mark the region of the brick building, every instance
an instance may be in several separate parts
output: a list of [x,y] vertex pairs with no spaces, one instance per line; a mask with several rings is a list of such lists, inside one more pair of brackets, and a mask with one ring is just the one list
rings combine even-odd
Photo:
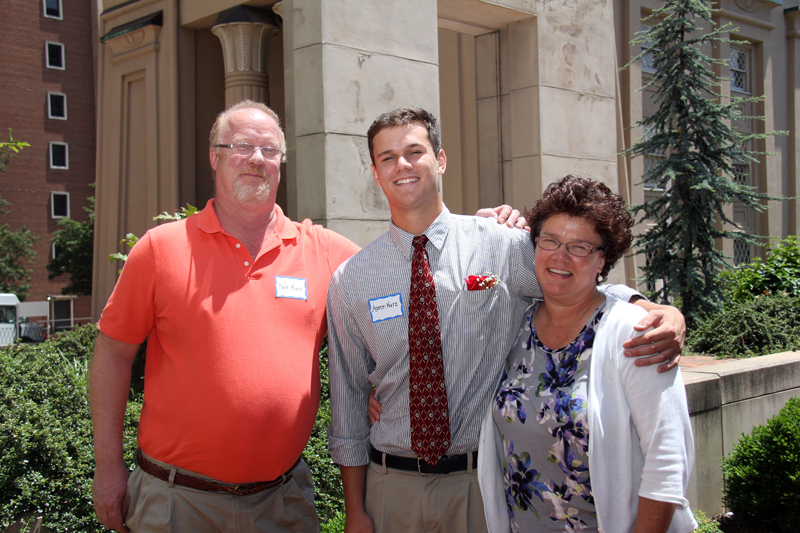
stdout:
[[12,129],[14,138],[31,144],[12,159],[6,172],[0,174],[0,195],[12,204],[7,215],[0,217],[0,224],[7,223],[13,231],[26,226],[39,238],[35,245],[37,255],[33,271],[31,292],[26,302],[50,301],[50,317],[64,320],[61,324],[68,325],[67,320],[91,316],[91,298],[60,299],[61,289],[69,282],[66,275],[50,281],[45,267],[54,252],[51,240],[61,218],[67,216],[79,221],[86,221],[87,198],[95,193],[91,186],[95,179],[95,86],[94,57],[97,40],[93,20],[95,7],[92,2],[66,2],[62,0],[6,0],[0,22],[0,49],[4,51],[0,72],[0,136],[8,141],[8,128]]

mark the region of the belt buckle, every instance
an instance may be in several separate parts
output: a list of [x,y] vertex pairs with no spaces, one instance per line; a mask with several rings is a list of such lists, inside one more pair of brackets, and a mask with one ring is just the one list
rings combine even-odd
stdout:
[[421,470],[422,463],[421,462],[422,459],[419,455],[417,458],[417,468],[418,472],[420,475],[424,475],[424,474]]

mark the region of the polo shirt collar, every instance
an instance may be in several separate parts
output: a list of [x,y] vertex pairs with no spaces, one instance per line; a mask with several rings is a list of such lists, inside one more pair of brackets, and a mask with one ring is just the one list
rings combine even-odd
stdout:
[[[207,233],[222,233],[226,235],[230,235],[222,226],[213,207],[216,199],[212,198],[208,202],[205,208],[195,215],[197,218],[197,225],[199,229]],[[276,223],[273,231],[273,235],[282,240],[292,240],[298,236],[299,232],[295,225],[287,218],[280,207],[276,203],[275,208]]]
[[[450,226],[450,213],[447,207],[443,204],[441,213],[423,233],[427,236],[429,241],[435,248],[441,252],[445,242]],[[390,221],[389,235],[404,257],[411,261],[413,251],[413,241],[414,235],[403,230]]]

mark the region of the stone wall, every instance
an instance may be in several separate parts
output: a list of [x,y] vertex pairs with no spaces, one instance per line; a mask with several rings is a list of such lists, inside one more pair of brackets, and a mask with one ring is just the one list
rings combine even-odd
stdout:
[[691,479],[688,497],[693,508],[703,510],[708,516],[723,512],[722,499],[723,482],[720,463],[723,456],[731,452],[742,434],[751,432],[753,427],[764,424],[767,420],[777,414],[789,398],[800,396],[800,352],[787,352],[748,359],[730,361],[703,367],[684,370],[683,376],[685,381],[695,442],[695,464]]

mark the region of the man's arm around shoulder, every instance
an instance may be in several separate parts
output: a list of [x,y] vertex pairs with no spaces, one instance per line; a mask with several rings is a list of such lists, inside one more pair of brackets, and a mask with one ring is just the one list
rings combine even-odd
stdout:
[[641,336],[630,339],[624,343],[624,356],[629,357],[651,356],[636,360],[636,366],[646,366],[659,363],[658,372],[665,372],[673,369],[678,365],[685,339],[685,320],[681,312],[673,306],[655,304],[644,299],[634,297],[630,301],[647,311],[648,315],[633,328],[637,331],[644,331],[650,328],[654,328]]
[[126,496],[128,473],[123,457],[123,430],[124,416],[130,387],[131,367],[138,348],[137,344],[129,344],[114,340],[101,332],[97,339],[91,364],[88,385],[89,399],[93,428],[96,466],[93,488],[93,501],[99,521],[107,528],[121,533],[127,531],[124,522],[127,511]]

